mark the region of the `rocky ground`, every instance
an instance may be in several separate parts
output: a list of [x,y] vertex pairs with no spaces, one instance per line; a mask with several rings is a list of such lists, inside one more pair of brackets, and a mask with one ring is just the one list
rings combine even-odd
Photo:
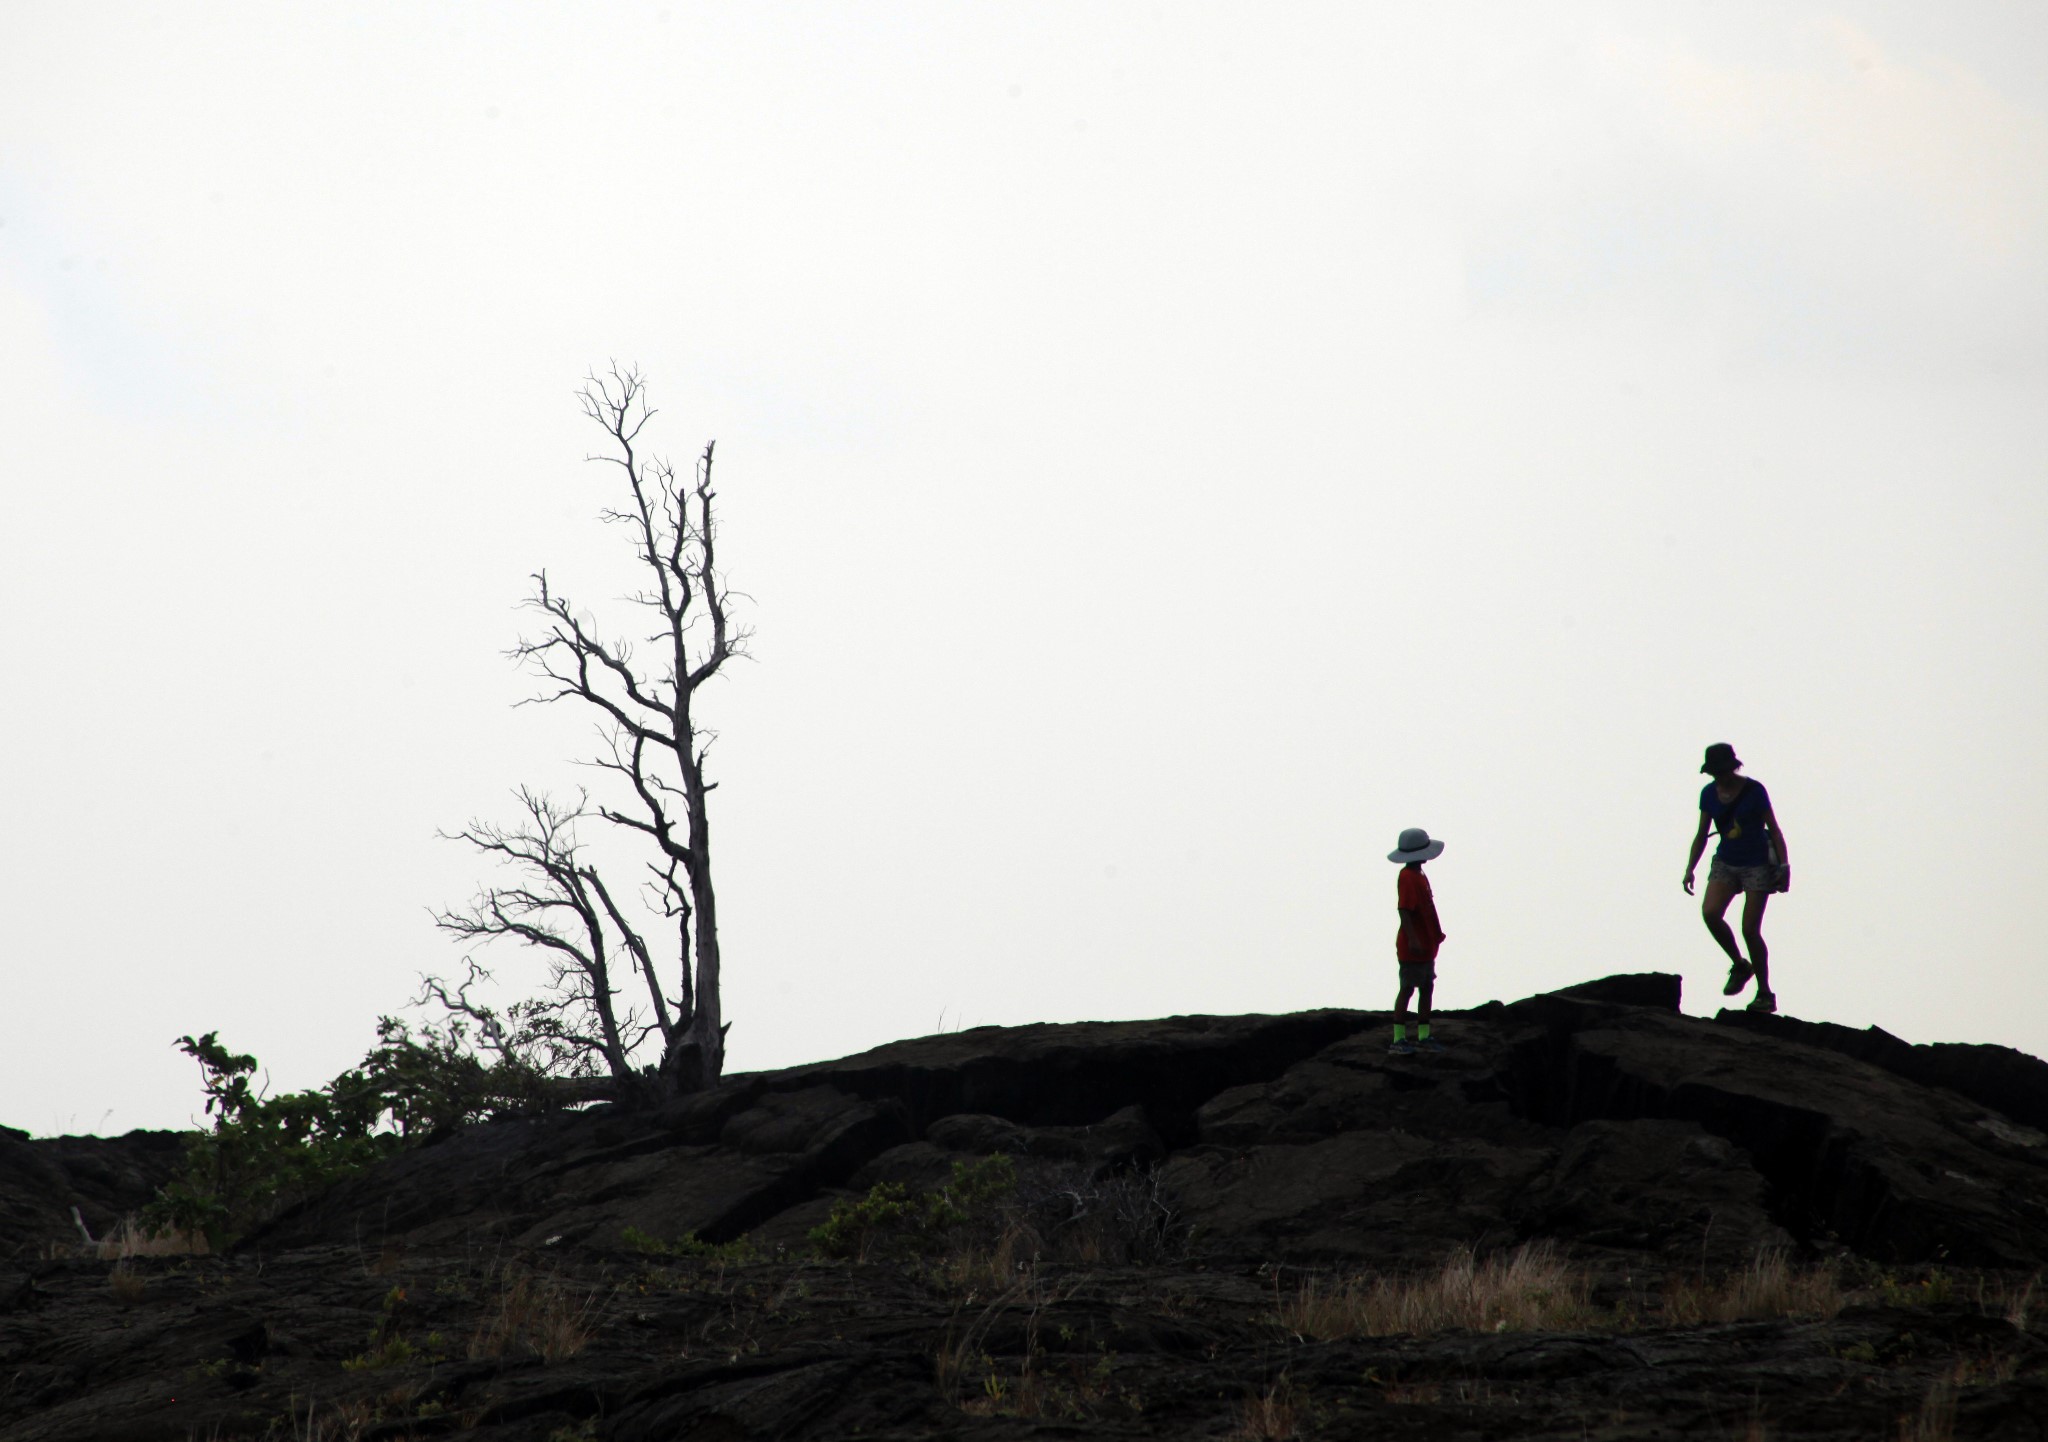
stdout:
[[[1838,1438],[2048,1437],[2048,1172],[2048,1065],[1997,1047],[1930,1047],[1784,1018],[1678,1016],[1675,977],[1627,977],[1442,1018],[1443,1056],[1388,1056],[1384,1015],[1355,1012],[982,1029],[893,1044],[843,1061],[741,1078],[653,1113],[594,1111],[476,1128],[393,1160],[283,1216],[224,1257],[83,1258],[71,1206],[98,1235],[167,1175],[177,1149],[162,1137],[0,1143],[0,1437],[30,1439],[1113,1437]],[[892,1182],[910,1202],[1001,1166],[1015,1176],[940,1230],[848,1229],[845,1206]],[[807,1239],[839,1206],[844,1257],[819,1258]]]

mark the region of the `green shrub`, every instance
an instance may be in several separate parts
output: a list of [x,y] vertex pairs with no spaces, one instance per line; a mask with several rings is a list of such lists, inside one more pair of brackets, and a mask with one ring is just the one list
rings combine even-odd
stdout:
[[446,1339],[438,1332],[431,1332],[416,1344],[402,1334],[402,1326],[408,1310],[408,1296],[404,1286],[393,1286],[382,1300],[377,1321],[369,1333],[369,1350],[341,1362],[343,1369],[349,1371],[372,1370],[418,1362],[439,1362],[447,1350]]
[[360,1064],[320,1088],[266,1097],[251,1083],[259,1064],[253,1055],[233,1053],[219,1043],[216,1032],[179,1038],[178,1047],[199,1064],[211,1128],[189,1139],[183,1171],[161,1190],[142,1215],[145,1226],[203,1233],[217,1250],[290,1203],[355,1173],[406,1145],[475,1120],[538,1108],[547,1102],[543,1077],[508,1065],[488,1066],[467,1048],[461,1027],[427,1028],[416,1036],[404,1022],[387,1017],[378,1022],[379,1041]]
[[763,1254],[750,1238],[743,1236],[724,1243],[713,1243],[702,1240],[694,1233],[687,1234],[679,1240],[665,1241],[636,1227],[629,1226],[623,1230],[622,1239],[627,1248],[642,1255],[676,1259],[697,1259],[737,1264],[760,1261]]
[[939,1189],[913,1193],[901,1183],[879,1183],[860,1198],[837,1201],[826,1221],[809,1233],[810,1242],[821,1257],[866,1260],[880,1253],[926,1255],[941,1248],[968,1227],[998,1222],[1000,1205],[1015,1193],[1017,1181],[1014,1163],[998,1153],[973,1163],[954,1162],[950,1180]]
[[1902,1281],[1888,1271],[1881,1276],[1879,1286],[1880,1294],[1886,1304],[1896,1306],[1920,1306],[1940,1304],[1956,1300],[1952,1279],[1939,1266],[1928,1270],[1922,1278],[1916,1281]]

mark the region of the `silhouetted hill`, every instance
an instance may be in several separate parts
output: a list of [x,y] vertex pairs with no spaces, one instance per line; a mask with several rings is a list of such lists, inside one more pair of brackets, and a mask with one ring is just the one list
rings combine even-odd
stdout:
[[[73,1235],[72,1204],[101,1219],[144,1200],[175,1140],[144,1134],[105,1143],[0,1141],[0,1203],[13,1260],[0,1265],[1,1426],[20,1439],[279,1435],[564,1437],[1129,1436],[1741,1436],[1753,1421],[1772,1435],[1886,1437],[1956,1416],[1954,1435],[2037,1437],[2048,1431],[2048,1342],[2026,1289],[2048,1256],[2048,1064],[1999,1047],[1928,1046],[1786,1017],[1681,1017],[1675,976],[1626,976],[1439,1018],[1442,1055],[1389,1056],[1385,1014],[1345,1011],[978,1029],[899,1042],[838,1061],[744,1076],[654,1112],[603,1109],[477,1127],[380,1165],[274,1220],[225,1259],[147,1261],[141,1297],[114,1296],[104,1263],[37,1257]],[[1433,1276],[1467,1253],[1479,1260],[1554,1258],[1573,1306],[1477,1329],[1443,1312],[1404,1326],[1358,1321],[1373,1286]],[[1012,1159],[1015,1187],[949,1232],[845,1262],[810,1257],[806,1237],[862,1196],[887,1230],[997,1155]],[[1756,1300],[1769,1276],[1812,1284],[1821,1301]],[[327,1421],[284,1423],[294,1399],[325,1398]]]

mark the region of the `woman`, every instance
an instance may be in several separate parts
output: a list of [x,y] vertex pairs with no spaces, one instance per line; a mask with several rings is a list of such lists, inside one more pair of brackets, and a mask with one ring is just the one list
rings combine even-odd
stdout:
[[[1714,778],[1701,792],[1699,825],[1693,840],[1683,885],[1687,895],[1693,895],[1696,871],[1711,826],[1718,826],[1722,837],[1710,867],[1702,908],[1704,924],[1733,962],[1723,994],[1738,995],[1754,976],[1758,989],[1748,1009],[1768,1013],[1778,1009],[1769,981],[1768,952],[1761,928],[1770,893],[1789,890],[1789,852],[1763,784],[1738,774],[1743,764],[1727,742],[1708,746],[1701,770]],[[1745,960],[1723,915],[1738,890],[1745,897],[1741,926],[1749,957]]]

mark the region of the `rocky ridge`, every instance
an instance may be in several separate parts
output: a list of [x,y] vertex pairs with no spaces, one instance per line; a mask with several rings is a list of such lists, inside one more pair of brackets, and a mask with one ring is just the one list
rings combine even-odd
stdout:
[[[1559,1436],[1891,1435],[1946,1408],[1958,1435],[2048,1435],[2048,1331],[2032,1319],[2026,1282],[2048,1263],[2048,1064],[1999,1047],[1928,1047],[1789,1017],[1679,1016],[1677,978],[1646,973],[1441,1017],[1443,1055],[1390,1057],[1383,1014],[1345,1011],[978,1029],[896,1043],[838,1061],[741,1077],[653,1112],[599,1110],[477,1127],[393,1159],[276,1219],[226,1258],[138,1260],[117,1289],[105,1262],[63,1257],[75,1204],[100,1227],[162,1180],[174,1139],[0,1143],[0,1427],[8,1438],[331,1437],[1366,1436],[1394,1425],[1429,1436]],[[1503,1257],[1531,1241],[1554,1246],[1589,1287],[1586,1313],[1568,1328],[1314,1338],[1286,1324],[1306,1280],[1427,1274],[1461,1251]],[[890,1182],[916,1194],[997,1153],[1012,1158],[1043,1247],[973,1262],[817,1261],[804,1240],[839,1204]],[[1850,1288],[1847,1309],[1712,1323],[1662,1314],[1679,1280],[1739,1273],[1761,1255],[1826,1267]],[[1090,1252],[1051,1245],[1086,1213]],[[571,1314],[547,1342],[539,1297]]]

